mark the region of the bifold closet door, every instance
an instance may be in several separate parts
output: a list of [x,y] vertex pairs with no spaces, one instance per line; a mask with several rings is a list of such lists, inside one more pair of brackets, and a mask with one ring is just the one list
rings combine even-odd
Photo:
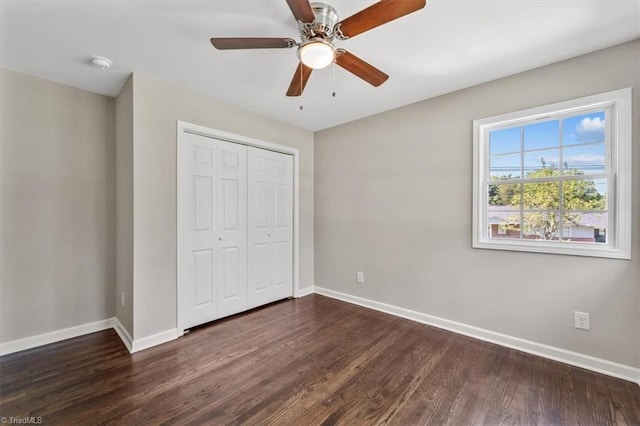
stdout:
[[248,152],[248,307],[251,308],[292,296],[293,252],[293,157],[290,155],[249,147]]
[[178,182],[180,218],[179,229],[181,242],[179,255],[180,271],[178,290],[183,328],[187,328],[247,309],[247,147],[202,136],[185,133],[184,143],[180,145]]

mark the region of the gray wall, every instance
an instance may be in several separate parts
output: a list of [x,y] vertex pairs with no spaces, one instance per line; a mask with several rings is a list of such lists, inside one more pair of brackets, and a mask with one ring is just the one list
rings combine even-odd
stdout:
[[4,342],[109,318],[114,315],[115,227],[115,130],[114,99],[5,70],[0,70],[0,126],[2,186],[1,316],[0,340]]
[[133,75],[134,121],[133,175],[134,189],[134,339],[138,339],[176,327],[176,121],[180,120],[296,148],[300,150],[300,288],[313,286],[314,256],[313,228],[314,212],[313,180],[314,168],[313,134],[252,112],[222,104],[140,74]]
[[[315,282],[318,286],[394,305],[537,342],[634,366],[640,366],[640,237],[640,196],[638,188],[640,169],[634,168],[633,241],[632,261],[471,249],[472,179],[472,120],[625,87],[634,87],[634,166],[640,165],[640,42],[636,41],[460,91],[315,133]],[[591,332],[573,329],[573,310],[591,313]],[[365,271],[366,284],[355,284],[356,271]]]
[[[133,249],[134,242],[133,235],[133,83],[131,77],[115,99],[116,123],[116,258],[116,287],[114,295],[115,301],[115,313],[117,318],[130,335],[133,336]],[[121,293],[125,293],[125,305],[122,306]]]

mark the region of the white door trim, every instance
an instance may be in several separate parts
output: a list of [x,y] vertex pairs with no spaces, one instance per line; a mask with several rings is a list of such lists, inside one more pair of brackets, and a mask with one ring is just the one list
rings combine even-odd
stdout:
[[177,124],[176,147],[177,158],[176,167],[176,223],[175,223],[177,248],[176,253],[176,275],[175,279],[176,285],[176,321],[178,334],[182,335],[184,330],[180,316],[180,311],[178,289],[178,279],[180,275],[180,270],[179,254],[182,247],[179,236],[179,226],[181,222],[180,204],[180,194],[178,190],[178,168],[181,162],[179,145],[184,142],[184,134],[189,133],[221,140],[292,155],[293,159],[293,297],[299,297],[303,295],[299,289],[299,150],[294,148],[219,130],[178,120]]

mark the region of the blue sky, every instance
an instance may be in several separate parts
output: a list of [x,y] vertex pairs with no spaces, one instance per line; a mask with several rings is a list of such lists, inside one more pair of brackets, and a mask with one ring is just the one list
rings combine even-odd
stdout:
[[[606,152],[604,143],[605,115],[604,111],[579,115],[567,118],[562,121],[562,144],[560,140],[560,120],[553,120],[530,124],[524,127],[516,127],[490,132],[491,176],[510,175],[519,178],[522,174],[520,167],[521,132],[524,139],[524,161],[525,171],[534,170],[542,166],[541,157],[547,165],[555,164],[559,168],[560,146],[562,145],[562,158],[569,168],[577,168],[586,174],[603,173]],[[515,153],[512,155],[501,155],[507,153]]]

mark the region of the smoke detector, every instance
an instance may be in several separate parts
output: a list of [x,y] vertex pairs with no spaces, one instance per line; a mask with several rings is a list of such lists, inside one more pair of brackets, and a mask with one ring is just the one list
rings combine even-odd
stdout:
[[99,56],[91,56],[90,59],[91,63],[96,67],[104,70],[110,68],[112,64],[112,61],[105,57]]

